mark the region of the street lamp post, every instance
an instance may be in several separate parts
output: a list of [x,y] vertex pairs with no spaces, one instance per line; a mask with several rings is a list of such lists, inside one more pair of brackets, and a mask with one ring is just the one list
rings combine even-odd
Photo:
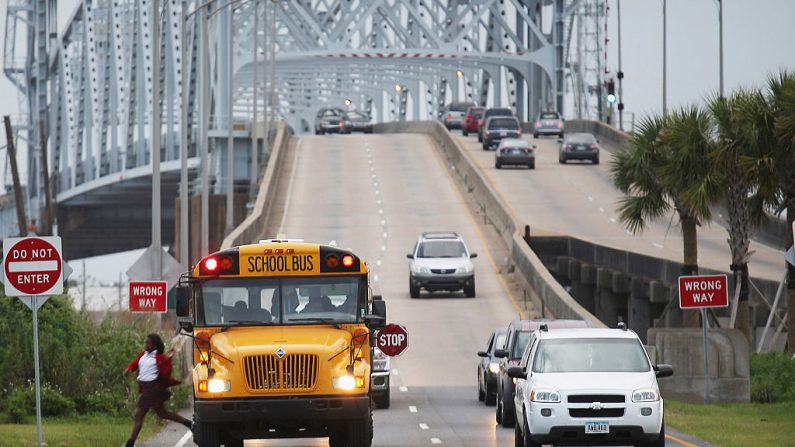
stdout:
[[662,93],[662,97],[663,116],[667,115],[667,78],[666,80],[667,72],[667,59],[666,61],[667,55],[666,40],[667,36],[666,25],[666,18],[667,0],[663,0],[663,70]]
[[226,12],[227,18],[228,45],[227,54],[227,59],[228,67],[227,76],[228,88],[227,93],[228,97],[227,124],[228,129],[227,140],[227,163],[226,208],[226,226],[224,234],[227,235],[231,232],[234,226],[234,151],[233,118],[234,94],[234,35],[233,24],[234,8],[229,8]]
[[717,0],[719,7],[719,53],[720,75],[719,79],[720,99],[724,98],[724,63],[723,40],[723,0]]
[[619,124],[619,128],[622,132],[624,130],[623,121],[623,112],[624,108],[623,97],[623,80],[624,74],[622,70],[622,51],[621,28],[621,12],[620,7],[621,1],[617,0],[618,49],[618,71],[617,75],[618,81],[618,98]]

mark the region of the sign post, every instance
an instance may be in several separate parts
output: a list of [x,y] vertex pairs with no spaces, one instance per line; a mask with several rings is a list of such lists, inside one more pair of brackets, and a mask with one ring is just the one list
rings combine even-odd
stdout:
[[37,430],[37,439],[39,447],[43,446],[43,439],[41,415],[41,398],[38,331],[38,310],[49,296],[63,293],[63,263],[61,255],[61,237],[26,237],[24,238],[7,238],[3,240],[3,264],[5,292],[6,296],[17,296],[32,310],[34,347],[35,387]]
[[679,303],[681,309],[700,309],[702,320],[704,347],[705,403],[711,403],[711,387],[709,373],[708,346],[708,325],[706,308],[715,307],[728,307],[728,286],[727,275],[721,275],[682,276],[678,277],[679,288]]

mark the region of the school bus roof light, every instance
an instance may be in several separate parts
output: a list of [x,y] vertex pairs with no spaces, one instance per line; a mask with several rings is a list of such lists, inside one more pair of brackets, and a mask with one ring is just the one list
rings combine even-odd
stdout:
[[233,262],[231,258],[227,256],[220,258],[220,266],[221,270],[225,271],[230,270],[233,266]]
[[217,259],[213,257],[212,257],[205,259],[204,264],[205,269],[209,272],[215,272],[219,266],[219,263]]
[[345,255],[342,259],[342,263],[344,267],[348,268],[352,267],[354,263],[354,259],[353,256],[349,255]]
[[332,269],[337,268],[340,262],[340,261],[339,257],[335,254],[329,254],[326,258],[326,263],[327,267]]

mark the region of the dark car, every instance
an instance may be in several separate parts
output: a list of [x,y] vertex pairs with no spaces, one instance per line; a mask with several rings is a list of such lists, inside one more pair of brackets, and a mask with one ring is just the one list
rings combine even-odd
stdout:
[[521,126],[517,117],[497,116],[488,118],[484,126],[482,144],[483,150],[489,150],[493,147],[498,145],[503,138],[519,138],[521,135]]
[[442,119],[444,124],[448,130],[455,128],[462,128],[465,114],[468,108],[477,105],[471,102],[453,102],[446,106],[443,112]]
[[545,112],[541,112],[538,116],[534,124],[533,134],[534,138],[538,138],[541,135],[557,135],[562,139],[564,135],[564,122],[558,112],[550,111]]
[[514,320],[509,324],[504,346],[495,351],[495,357],[500,358],[499,375],[497,383],[496,421],[506,427],[512,427],[515,422],[515,414],[514,401],[515,385],[513,379],[506,374],[509,367],[519,365],[525,348],[536,330],[544,323],[549,328],[571,328],[590,327],[585,320],[550,320],[540,319],[538,320]]
[[559,149],[559,163],[564,164],[570,160],[589,160],[594,164],[599,164],[599,153],[600,153],[598,141],[591,133],[575,133],[567,135],[565,139],[559,140],[560,144]]
[[465,116],[463,125],[462,130],[463,135],[467,137],[470,132],[477,132],[479,120],[485,109],[484,107],[473,106],[468,109]]
[[485,402],[486,405],[495,405],[497,396],[497,383],[499,371],[499,359],[494,356],[496,349],[503,346],[507,332],[507,328],[497,328],[491,335],[489,339],[485,350],[477,352],[480,359],[478,366],[478,399]]
[[342,109],[334,108],[322,108],[316,113],[315,128],[315,135],[321,135],[327,133],[344,133],[344,112]]
[[495,152],[495,168],[500,169],[506,165],[513,165],[526,166],[530,169],[535,169],[535,153],[536,145],[531,145],[528,141],[521,139],[503,139]]
[[497,116],[514,116],[513,111],[508,108],[489,108],[484,111],[479,119],[478,126],[478,141],[481,142],[483,141],[483,130],[486,122],[490,117]]
[[371,117],[367,114],[360,111],[352,110],[344,112],[344,132],[347,133],[355,132],[372,133],[372,128]]

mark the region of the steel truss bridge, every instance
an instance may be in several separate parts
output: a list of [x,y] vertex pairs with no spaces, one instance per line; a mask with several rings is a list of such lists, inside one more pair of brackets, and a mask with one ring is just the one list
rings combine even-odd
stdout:
[[[531,119],[541,110],[556,109],[568,116],[600,118],[604,72],[604,37],[607,9],[603,0],[82,0],[70,15],[65,28],[56,31],[58,0],[9,0],[5,30],[4,73],[20,91],[19,111],[14,128],[28,166],[24,182],[29,219],[36,223],[45,200],[39,149],[44,138],[61,236],[71,235],[65,250],[69,259],[146,246],[149,241],[153,147],[160,147],[164,243],[174,243],[174,201],[179,183],[180,143],[186,143],[192,195],[201,190],[223,195],[230,186],[245,194],[267,160],[268,123],[285,119],[297,133],[311,129],[316,111],[322,106],[349,107],[370,112],[376,121],[436,119],[448,102],[468,100],[487,105],[509,105],[523,121]],[[203,185],[198,174],[205,165],[209,174]],[[4,225],[7,233],[14,234],[15,225]],[[231,141],[235,150],[225,150]]]

